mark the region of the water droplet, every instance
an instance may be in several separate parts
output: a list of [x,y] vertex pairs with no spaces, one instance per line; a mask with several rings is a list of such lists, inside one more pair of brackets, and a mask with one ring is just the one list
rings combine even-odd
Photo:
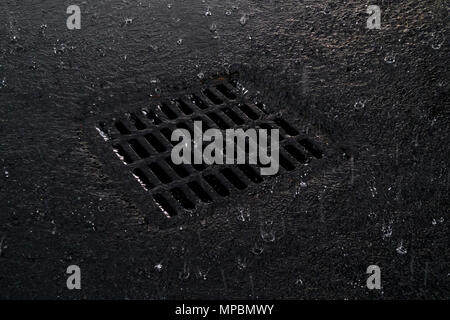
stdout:
[[297,187],[295,189],[295,195],[298,195],[302,193],[301,189],[304,189],[308,187],[306,186],[308,186],[306,182],[302,181],[301,181]]
[[131,18],[125,18],[125,25],[128,25],[133,23],[133,19]]
[[298,286],[302,286],[303,284],[303,280],[301,278],[297,278],[295,282],[295,285]]
[[171,4],[167,4],[167,8],[170,9],[171,9],[173,5]]
[[248,16],[245,14],[243,15],[242,15],[240,19],[240,23],[241,25],[245,25],[246,24],[248,20]]
[[389,64],[391,64],[395,63],[396,59],[395,54],[391,53],[389,53],[384,59],[385,62]]
[[204,79],[205,75],[203,72],[201,72],[197,74],[197,77],[200,79]]
[[213,22],[210,26],[209,30],[212,32],[216,32],[217,30],[217,25],[214,23]]
[[443,43],[433,43],[432,45],[432,49],[437,50],[439,50],[441,48],[442,44]]
[[205,13],[205,16],[211,16],[212,14],[209,7],[208,7]]
[[242,222],[250,221],[250,213],[248,209],[246,208],[239,208],[238,211],[239,211],[239,215],[238,215],[237,219]]
[[436,33],[432,33],[431,41],[431,45],[432,49],[437,50],[441,49],[442,46],[445,40],[445,38],[443,34],[439,32],[434,32]]
[[200,278],[202,280],[207,280],[207,275],[208,271],[203,271],[199,268],[197,268],[197,272],[198,278]]
[[182,45],[183,41],[182,37],[181,39],[180,37],[177,41],[178,46],[179,45]]
[[97,131],[104,140],[106,141],[110,140],[110,137],[108,132],[104,130],[102,129],[104,128],[95,127]]
[[403,240],[401,240],[397,248],[396,249],[397,253],[403,255],[407,253],[407,249],[403,244]]
[[255,245],[251,250],[251,252],[255,255],[261,255],[263,253],[264,249],[263,247],[258,245],[259,244],[255,244]]
[[237,260],[238,269],[240,270],[244,270],[247,266],[247,262],[245,258],[238,257]]
[[36,70],[37,69],[37,65],[35,61],[32,61],[30,66],[29,69],[32,70]]
[[[242,84],[243,83],[237,82],[236,86],[238,90],[240,90],[243,95],[246,95],[248,93],[248,89],[245,88]],[[229,66],[228,64],[225,65],[224,63],[224,66],[227,70]]]
[[51,220],[51,224],[53,225],[53,230],[52,228],[51,234],[54,235],[56,234],[56,225],[54,221],[55,220]]
[[9,176],[9,173],[6,169],[4,172],[6,178],[10,177]]
[[226,10],[225,14],[228,16],[229,16],[233,13],[229,10]]
[[7,87],[6,78],[5,76],[0,83],[0,89],[3,88]]
[[432,226],[433,224],[434,226],[438,224],[438,223],[442,223],[444,222],[444,218],[442,217],[438,218],[440,219],[433,218],[432,222]]
[[365,103],[362,101],[357,101],[354,105],[354,107],[356,110],[360,110],[364,108],[365,107]]
[[45,35],[45,32],[47,28],[47,24],[42,24],[40,27],[40,33],[43,35]]
[[189,278],[190,274],[190,273],[186,265],[185,265],[183,269],[183,271],[179,272],[179,279],[181,280],[185,280]]
[[67,47],[64,43],[59,43],[59,40],[57,40],[56,43],[53,48],[53,51],[55,55],[61,55],[66,51]]
[[393,232],[392,227],[392,221],[391,221],[386,225],[387,224],[383,224],[382,229],[382,239],[386,239],[391,237]]
[[275,240],[275,233],[272,231],[269,232],[261,228],[260,233],[261,237],[264,242],[274,242]]
[[159,263],[154,266],[155,270],[158,270],[156,271],[161,272],[163,268],[163,264],[161,262]]

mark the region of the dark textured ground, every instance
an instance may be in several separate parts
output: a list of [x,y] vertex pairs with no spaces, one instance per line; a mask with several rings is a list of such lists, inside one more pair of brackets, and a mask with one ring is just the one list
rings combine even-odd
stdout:
[[[388,299],[395,298],[450,298],[449,133],[449,5],[447,1],[249,1],[145,1],[120,0],[78,2],[82,10],[82,30],[67,31],[65,10],[72,1],[0,1],[0,298],[308,298]],[[158,231],[152,227],[148,212],[142,212],[123,191],[124,182],[109,173],[97,147],[102,143],[87,124],[95,117],[139,103],[145,104],[155,94],[169,95],[179,86],[201,83],[197,75],[203,71],[206,78],[225,73],[230,68],[238,68],[244,78],[283,111],[293,111],[308,119],[346,155],[332,167],[308,174],[307,187],[297,192],[304,170],[273,179],[252,196],[239,197],[215,214],[214,208],[208,214],[178,228]],[[82,291],[67,291],[65,270],[70,263],[82,267]],[[367,291],[365,270],[370,263],[382,267],[382,291]],[[372,31],[365,29],[367,4],[382,6],[382,30]],[[276,241],[265,242],[260,229],[271,221]],[[245,26],[238,21],[244,12],[250,16]],[[240,210],[247,211],[251,219],[239,220]],[[204,16],[209,5],[212,16]],[[214,22],[218,31],[209,30]]]

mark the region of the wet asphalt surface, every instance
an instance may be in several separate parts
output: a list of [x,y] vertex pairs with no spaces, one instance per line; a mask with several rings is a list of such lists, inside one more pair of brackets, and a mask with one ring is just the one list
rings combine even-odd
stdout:
[[[444,1],[281,1],[81,1],[82,30],[70,31],[66,27],[68,1],[0,1],[0,298],[65,299],[94,298],[166,299],[181,298],[377,299],[450,298],[449,142],[449,4]],[[150,217],[161,212],[146,212],[128,190],[129,183],[111,169],[111,163],[117,160],[95,131],[91,123],[135,106],[148,104],[157,96],[173,96],[181,88],[201,85],[207,79],[221,76],[237,69],[243,81],[276,111],[288,115],[294,122],[303,118],[339,152],[338,158],[278,176],[218,206],[211,206],[171,228],[159,229]],[[379,4],[382,11],[382,30],[366,30],[366,4]],[[67,290],[65,269],[72,263],[82,268],[82,290]],[[366,288],[366,267],[376,263],[382,271],[382,289],[371,291]]]

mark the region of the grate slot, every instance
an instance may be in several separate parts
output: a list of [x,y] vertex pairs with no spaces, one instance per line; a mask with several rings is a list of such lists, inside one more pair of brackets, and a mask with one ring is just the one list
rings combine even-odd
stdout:
[[306,138],[302,139],[301,139],[298,141],[300,145],[301,145],[315,157],[320,160],[323,156],[323,152],[310,140]]
[[182,100],[180,99],[179,99],[174,100],[174,101],[179,109],[185,114],[188,115],[192,114],[194,112],[190,106]]
[[150,154],[148,152],[141,144],[137,139],[131,139],[133,140],[129,140],[129,144],[135,153],[142,159],[149,157]]
[[220,99],[216,94],[215,95],[211,89],[206,89],[201,92],[214,104],[219,105],[223,103],[222,99]]
[[169,166],[173,169],[176,174],[182,178],[184,178],[190,175],[187,165],[183,164],[177,165],[172,162],[171,157],[167,157],[165,160]]
[[166,151],[166,148],[162,142],[152,133],[149,133],[145,135],[145,138],[151,145],[156,151],[160,153]]
[[172,120],[178,118],[178,115],[165,103],[163,103],[159,106],[161,111],[166,115],[169,120]]
[[127,135],[131,133],[131,132],[125,124],[121,121],[116,121],[114,124],[116,128],[119,132],[119,133],[123,135]]
[[190,201],[181,188],[177,187],[170,189],[170,191],[171,195],[180,203],[183,208],[188,209],[194,209],[195,207],[194,203]]
[[[268,138],[271,137],[271,130],[273,129],[277,129],[279,128],[274,128],[271,124],[267,123],[263,122],[265,123],[260,123],[259,126],[260,128],[265,129],[267,130],[267,134]],[[279,141],[282,141],[286,138],[281,134],[279,134]]]
[[179,142],[175,141],[171,141],[172,130],[166,127],[162,128],[160,129],[162,130],[160,130],[163,135],[170,144],[175,145]]
[[256,183],[260,183],[264,180],[263,179],[250,165],[244,164],[243,165],[239,165],[237,166],[248,178],[251,182]]
[[281,151],[281,149],[279,155],[279,160],[280,164],[285,170],[290,171],[294,170],[295,168],[295,167]]
[[212,202],[212,198],[211,197],[205,190],[201,185],[199,182],[194,180],[195,181],[192,181],[188,182],[188,186],[202,202],[208,203]]
[[218,194],[223,197],[225,197],[229,195],[230,194],[229,191],[218,178],[211,174],[206,174],[208,175],[204,175],[204,179],[213,189]]
[[191,135],[192,138],[194,133],[194,132],[192,127],[187,124],[188,123],[182,122],[180,122],[176,124],[176,127],[180,129],[183,129],[188,130]]
[[263,113],[268,114],[266,106],[262,103],[260,102],[256,102],[255,104],[258,108],[258,109],[262,111]]
[[239,104],[238,107],[248,118],[252,120],[256,120],[259,119],[259,115],[247,104],[243,103],[244,104]]
[[195,170],[200,172],[206,169],[205,165],[203,164],[191,164],[191,165]]
[[206,115],[208,115],[208,117],[218,125],[220,129],[225,130],[230,128],[231,126],[221,117],[216,113],[214,112],[210,112]]
[[162,183],[167,184],[173,181],[169,174],[165,171],[161,165],[155,162],[152,163],[148,166],[155,175]]
[[201,99],[196,95],[194,94],[190,97],[192,98],[192,102],[198,107],[203,110],[208,108],[208,105]]
[[129,115],[129,119],[130,121],[134,126],[137,130],[142,130],[146,129],[146,125],[143,122],[136,114],[132,113],[130,114]]
[[155,112],[151,110],[143,109],[142,112],[154,125],[158,125],[162,123],[162,121]]
[[212,128],[210,124],[212,124],[212,121],[205,117],[206,118],[203,118],[198,116],[194,118],[193,117],[193,121],[202,121],[202,131],[205,132],[207,130]]
[[230,108],[228,107],[226,107],[222,109],[222,113],[223,111],[235,124],[239,125],[243,125],[245,122],[237,113]]
[[247,186],[234,172],[234,171],[229,168],[227,168],[220,170],[220,171],[224,177],[234,185],[237,189],[242,190],[246,188],[247,188]]
[[289,144],[285,146],[284,145],[285,150],[294,158],[299,162],[301,163],[305,163],[306,161],[307,160],[305,155],[297,148],[293,145]]
[[260,128],[265,129],[267,130],[268,134],[268,136],[272,135],[270,134],[272,129],[273,129],[271,125],[268,123],[262,122],[264,123],[260,123],[259,126]]
[[153,197],[155,201],[158,205],[165,213],[168,217],[176,216],[177,215],[177,211],[174,208],[166,198],[166,197],[159,193],[157,195],[156,193]]
[[216,89],[223,95],[227,98],[231,100],[235,100],[237,97],[228,87],[223,84],[220,84],[216,86]]
[[281,118],[278,118],[274,120],[276,124],[278,124],[288,135],[292,136],[296,136],[300,133],[298,131],[291,126],[288,122]]

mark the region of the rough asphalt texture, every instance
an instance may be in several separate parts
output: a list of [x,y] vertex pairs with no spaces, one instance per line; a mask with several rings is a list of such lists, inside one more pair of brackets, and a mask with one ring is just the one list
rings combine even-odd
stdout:
[[[450,298],[449,132],[450,109],[449,42],[449,3],[445,1],[334,1],[328,0],[288,1],[155,1],[141,0],[57,1],[1,0],[0,11],[0,298],[66,299],[95,298],[171,299],[192,298],[375,299]],[[309,121],[342,152],[342,159],[324,169],[302,169],[271,179],[260,189],[230,200],[227,206],[190,220],[176,228],[157,231],[150,218],[156,212],[143,212],[124,191],[125,183],[109,170],[102,147],[103,142],[88,123],[114,111],[127,111],[131,105],[148,104],[154,95],[172,95],[178,87],[202,84],[197,74],[204,73],[206,79],[225,73],[232,68],[239,68],[242,77],[280,112],[295,112]],[[77,3],[82,9],[82,30],[70,31],[66,29],[66,7]],[[382,30],[366,30],[366,5],[377,4],[382,10]],[[382,268],[382,290],[367,290],[365,269],[373,263]],[[82,290],[67,290],[65,269],[72,264],[81,266]],[[243,26],[239,21],[244,13],[249,19]],[[265,228],[275,237],[266,237]],[[211,15],[204,14],[210,6]]]

